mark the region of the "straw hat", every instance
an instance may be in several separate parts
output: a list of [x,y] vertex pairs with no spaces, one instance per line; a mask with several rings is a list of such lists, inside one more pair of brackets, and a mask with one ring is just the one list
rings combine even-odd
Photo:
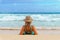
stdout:
[[32,22],[32,18],[29,16],[25,16],[27,17],[23,20],[26,22]]

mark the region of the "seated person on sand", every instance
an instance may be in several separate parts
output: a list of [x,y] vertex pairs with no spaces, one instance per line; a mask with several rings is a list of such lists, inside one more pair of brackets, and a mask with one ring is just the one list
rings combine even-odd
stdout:
[[21,31],[20,30],[20,35],[37,35],[38,34],[36,29],[32,24],[31,26],[32,20],[33,19],[29,16],[26,16],[25,20],[24,18],[25,25],[23,25]]

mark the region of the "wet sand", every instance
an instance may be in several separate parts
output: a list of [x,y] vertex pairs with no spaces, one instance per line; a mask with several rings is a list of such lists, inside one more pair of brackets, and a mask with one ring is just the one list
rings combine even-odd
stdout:
[[[59,30],[52,29],[54,30],[46,29],[39,29],[38,31],[37,29],[38,35],[43,34],[60,34],[60,30],[58,29]],[[18,35],[20,31],[18,28],[18,30],[16,29],[13,30],[9,29],[11,30],[6,29],[2,30],[4,29],[0,30],[0,34],[13,34]]]

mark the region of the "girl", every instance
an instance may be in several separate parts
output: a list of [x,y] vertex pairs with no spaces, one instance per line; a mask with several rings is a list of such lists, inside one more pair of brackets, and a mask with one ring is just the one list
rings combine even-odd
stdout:
[[38,34],[36,29],[32,24],[31,26],[32,20],[33,19],[29,16],[26,16],[25,20],[24,18],[25,25],[23,25],[21,31],[20,30],[20,35],[37,35]]

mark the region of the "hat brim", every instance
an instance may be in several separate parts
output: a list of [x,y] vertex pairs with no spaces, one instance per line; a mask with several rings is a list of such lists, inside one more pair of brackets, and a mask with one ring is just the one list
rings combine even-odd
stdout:
[[28,22],[32,22],[32,20],[26,20],[26,19],[23,21]]

